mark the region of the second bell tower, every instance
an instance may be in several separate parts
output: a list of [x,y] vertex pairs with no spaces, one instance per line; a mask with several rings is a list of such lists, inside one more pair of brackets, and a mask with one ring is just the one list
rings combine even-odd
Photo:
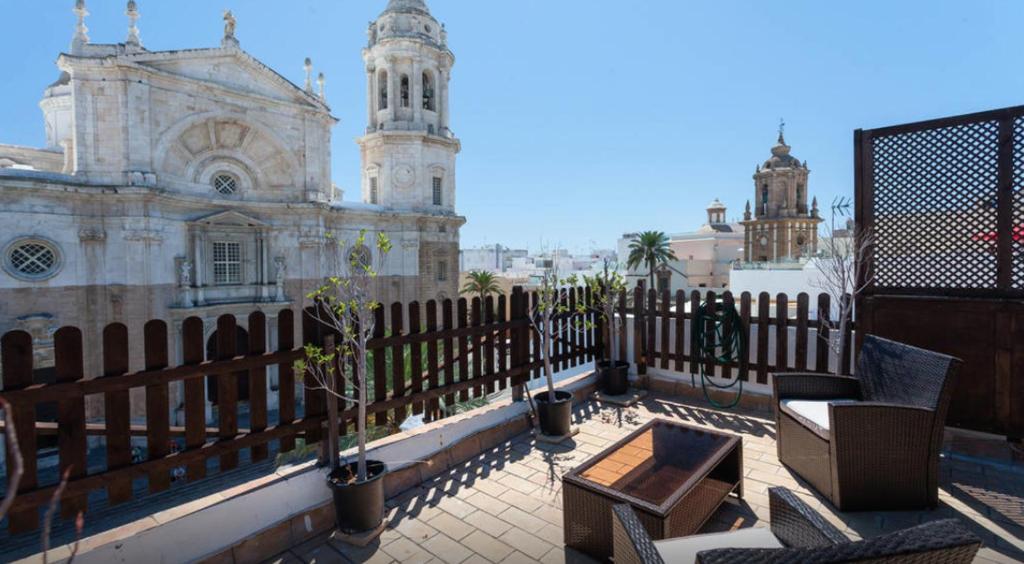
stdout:
[[447,32],[432,15],[423,0],[390,0],[386,10],[368,27],[368,44],[363,53],[367,76],[367,133],[358,140],[362,159],[362,200],[367,203],[398,209],[444,214],[455,214],[455,161],[461,145],[449,128],[449,104],[448,87],[454,56],[447,46]]

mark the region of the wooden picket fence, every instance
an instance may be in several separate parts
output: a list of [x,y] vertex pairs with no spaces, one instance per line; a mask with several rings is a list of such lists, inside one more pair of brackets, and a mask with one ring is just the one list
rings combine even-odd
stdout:
[[[285,310],[277,315],[278,344],[275,351],[267,351],[267,317],[259,310],[248,315],[248,354],[238,356],[236,337],[237,318],[228,314],[217,319],[217,339],[214,358],[206,358],[203,321],[197,317],[187,318],[181,327],[182,361],[173,367],[168,348],[168,322],[151,320],[143,327],[144,370],[129,373],[129,330],[124,324],[112,323],[103,330],[101,351],[84,351],[82,330],[64,326],[54,333],[55,383],[37,382],[31,335],[22,331],[7,332],[0,339],[4,398],[11,403],[24,470],[15,504],[7,517],[11,533],[32,531],[40,525],[40,508],[49,503],[59,484],[39,482],[37,437],[56,431],[60,470],[71,473],[61,500],[61,514],[67,518],[87,509],[89,492],[104,490],[111,506],[133,499],[132,481],[145,476],[150,494],[170,488],[172,470],[184,467],[187,482],[204,479],[210,459],[216,459],[221,473],[238,467],[240,450],[249,449],[252,461],[267,460],[273,441],[281,452],[293,450],[299,437],[309,444],[320,442],[327,421],[325,392],[306,388],[300,405],[293,365],[304,354],[295,341],[297,316],[301,318],[301,343],[321,343],[328,331],[307,311]],[[391,305],[387,313],[379,308],[374,339],[369,343],[373,401],[367,408],[377,426],[401,421],[411,412],[435,420],[445,416],[439,400],[448,405],[524,383],[541,372],[540,345],[529,326],[528,309],[538,298],[516,287],[509,297]],[[600,351],[600,324],[589,329],[567,331],[554,350],[556,371],[591,362]],[[104,436],[107,462],[102,470],[89,472],[87,435]],[[268,421],[267,372],[278,366],[278,422]],[[181,382],[184,427],[170,425],[169,386]],[[145,426],[133,425],[130,416],[130,390],[145,390]],[[216,380],[218,421],[210,428],[205,416],[207,378]],[[239,383],[247,375],[250,428],[239,428]],[[102,395],[105,415],[102,423],[86,422],[86,398]],[[343,404],[337,424],[342,435],[352,428],[357,408]],[[592,299],[588,290],[573,287],[563,295],[572,312],[578,302]],[[145,436],[146,460],[132,462],[132,435]],[[37,405],[56,403],[56,422],[36,421]],[[101,355],[102,374],[85,374],[86,355]],[[558,325],[579,328],[582,314],[570,313],[558,317]],[[413,369],[407,380],[405,367],[407,354]],[[14,459],[7,453],[8,476]],[[387,371],[387,353],[393,358]]]
[[[810,318],[810,295],[801,292],[796,298],[795,316],[790,313],[791,298],[783,292],[773,296],[763,291],[756,297],[757,312],[752,311],[752,294],[743,291],[738,302],[728,290],[720,295],[713,291],[687,293],[680,290],[673,295],[666,291],[645,290],[641,287],[634,290],[629,308],[624,295],[618,305],[621,320],[627,318],[627,313],[631,313],[633,353],[639,374],[646,374],[648,367],[684,373],[698,374],[702,363],[707,374],[714,374],[717,367],[723,377],[768,384],[770,373],[792,371],[828,372],[830,356],[828,338],[830,331],[828,322],[832,306],[830,295],[823,293],[817,296],[817,317]],[[705,300],[711,313],[718,308],[737,308],[743,326],[747,332],[749,354],[735,362],[724,364],[700,354],[694,354],[693,340],[698,331],[709,331],[709,327],[697,328],[694,314]],[[841,366],[849,368],[852,351],[854,323],[849,319],[843,337],[847,344]],[[627,358],[627,339],[620,339],[620,358]],[[790,354],[790,328],[795,328],[795,341]],[[774,355],[770,355],[769,334],[774,334]],[[813,366],[809,365],[809,350],[815,350]],[[727,326],[722,328],[726,336],[736,328]],[[815,330],[815,338],[810,340],[811,329]],[[684,329],[672,331],[672,326]]]
[[[205,479],[212,459],[221,473],[238,467],[241,450],[248,449],[252,461],[267,460],[274,442],[278,452],[292,451],[300,438],[308,445],[320,442],[325,433],[327,402],[324,392],[303,388],[303,398],[297,398],[293,363],[303,357],[302,344],[321,343],[328,332],[308,311],[283,310],[277,315],[277,350],[267,351],[268,319],[260,310],[248,315],[248,353],[238,355],[235,330],[240,321],[230,314],[216,319],[217,341],[212,359],[207,357],[202,319],[188,317],[181,326],[181,364],[171,366],[167,321],[153,320],[143,325],[143,370],[129,373],[129,328],[117,322],[103,329],[100,351],[84,351],[82,330],[64,326],[54,333],[55,383],[39,383],[33,363],[33,341],[28,333],[14,330],[0,337],[3,386],[1,395],[11,403],[25,470],[7,523],[12,533],[35,530],[40,523],[40,508],[47,504],[59,485],[53,480],[40,484],[38,468],[38,437],[56,434],[60,471],[69,470],[70,477],[61,501],[61,514],[67,518],[87,509],[89,493],[103,489],[111,506],[133,499],[133,480],[144,477],[150,494],[170,489],[172,469],[183,468],[188,482]],[[539,297],[518,287],[508,296],[400,304],[378,310],[374,337],[369,344],[373,402],[367,407],[373,424],[387,426],[412,414],[424,414],[429,421],[445,417],[440,401],[449,406],[524,383],[542,375],[541,344],[529,326],[528,313]],[[754,357],[721,368],[722,375],[767,384],[769,372],[808,369],[826,372],[829,355],[824,339],[809,342],[810,327],[827,335],[824,320],[831,308],[828,295],[817,296],[819,319],[809,319],[809,295],[796,296],[796,317],[790,316],[786,293],[775,296],[775,316],[771,315],[771,295],[760,293],[755,316],[750,293],[741,294],[738,305],[730,292],[721,295],[721,307],[737,307],[744,326],[756,336],[749,341]],[[671,295],[637,289],[627,302],[625,294],[618,305],[620,323],[630,323],[639,373],[653,367],[681,372],[697,372],[699,362],[714,370],[714,360],[692,355],[684,344],[694,335],[694,313],[705,299],[715,308],[719,298],[714,292]],[[581,331],[581,313],[560,315],[555,322],[564,336],[553,345],[555,371],[570,369],[601,357],[607,341],[605,327],[593,313],[585,314],[593,326]],[[87,461],[89,434],[105,437],[106,468],[90,472]],[[145,425],[133,424],[130,415],[130,390],[145,390]],[[170,386],[180,383],[184,426],[171,426]],[[214,427],[206,420],[207,379],[215,380],[218,418]],[[589,290],[575,287],[563,295],[570,312],[592,300]],[[86,397],[103,396],[103,422],[86,422]],[[239,427],[239,385],[247,375],[249,428]],[[337,429],[342,435],[353,430],[356,407],[342,404]],[[145,436],[146,460],[132,461],[132,436]],[[56,421],[36,421],[37,406],[56,403]],[[86,354],[100,355],[102,374],[85,376]],[[268,421],[268,393],[277,393],[278,421]],[[277,366],[279,383],[276,391],[267,392],[268,368]],[[774,357],[769,359],[768,334],[773,330],[778,344]],[[788,357],[789,327],[795,327],[795,355]],[[816,365],[808,366],[808,348],[816,347]],[[626,357],[627,339],[619,339],[621,357]],[[672,322],[689,330],[670,332]],[[407,356],[413,369],[408,379],[405,368]],[[14,458],[7,456],[8,474]]]

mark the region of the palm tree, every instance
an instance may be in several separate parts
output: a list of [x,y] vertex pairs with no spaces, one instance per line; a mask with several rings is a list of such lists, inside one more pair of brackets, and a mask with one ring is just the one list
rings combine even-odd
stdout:
[[459,293],[466,294],[474,294],[479,296],[482,304],[490,294],[501,295],[503,292],[498,283],[495,274],[488,271],[470,271],[468,274],[469,279]]
[[655,269],[660,265],[666,264],[671,260],[678,260],[669,244],[669,238],[664,232],[656,231],[646,231],[641,233],[634,235],[629,245],[630,251],[627,262],[627,267],[634,270],[642,265],[647,266],[650,280],[650,288],[655,290]]

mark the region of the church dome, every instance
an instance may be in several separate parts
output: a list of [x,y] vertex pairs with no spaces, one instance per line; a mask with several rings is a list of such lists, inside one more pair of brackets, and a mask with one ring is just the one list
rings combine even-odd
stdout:
[[772,156],[764,162],[763,168],[800,168],[800,160],[790,154],[791,147],[786,144],[784,138],[780,132],[777,144],[771,148]]
[[403,13],[417,13],[426,15],[430,15],[429,10],[424,0],[390,0],[384,13],[390,13],[394,12]]
[[715,210],[725,210],[726,206],[716,197],[706,208],[708,211]]

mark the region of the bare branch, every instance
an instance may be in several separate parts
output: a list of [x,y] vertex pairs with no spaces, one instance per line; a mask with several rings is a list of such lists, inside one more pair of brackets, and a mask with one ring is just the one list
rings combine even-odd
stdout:
[[4,398],[0,396],[0,409],[4,410],[5,424],[5,440],[8,450],[8,454],[11,458],[13,467],[8,482],[4,499],[0,504],[0,521],[4,518],[14,502],[24,470],[24,463],[19,446],[12,408],[11,404]]
[[69,466],[62,474],[61,481],[51,497],[47,510],[44,515],[43,527],[41,535],[42,553],[43,564],[47,564],[48,560],[48,552],[50,548],[50,540],[52,523],[53,517],[56,512],[58,504],[67,485],[71,471],[74,466]]

